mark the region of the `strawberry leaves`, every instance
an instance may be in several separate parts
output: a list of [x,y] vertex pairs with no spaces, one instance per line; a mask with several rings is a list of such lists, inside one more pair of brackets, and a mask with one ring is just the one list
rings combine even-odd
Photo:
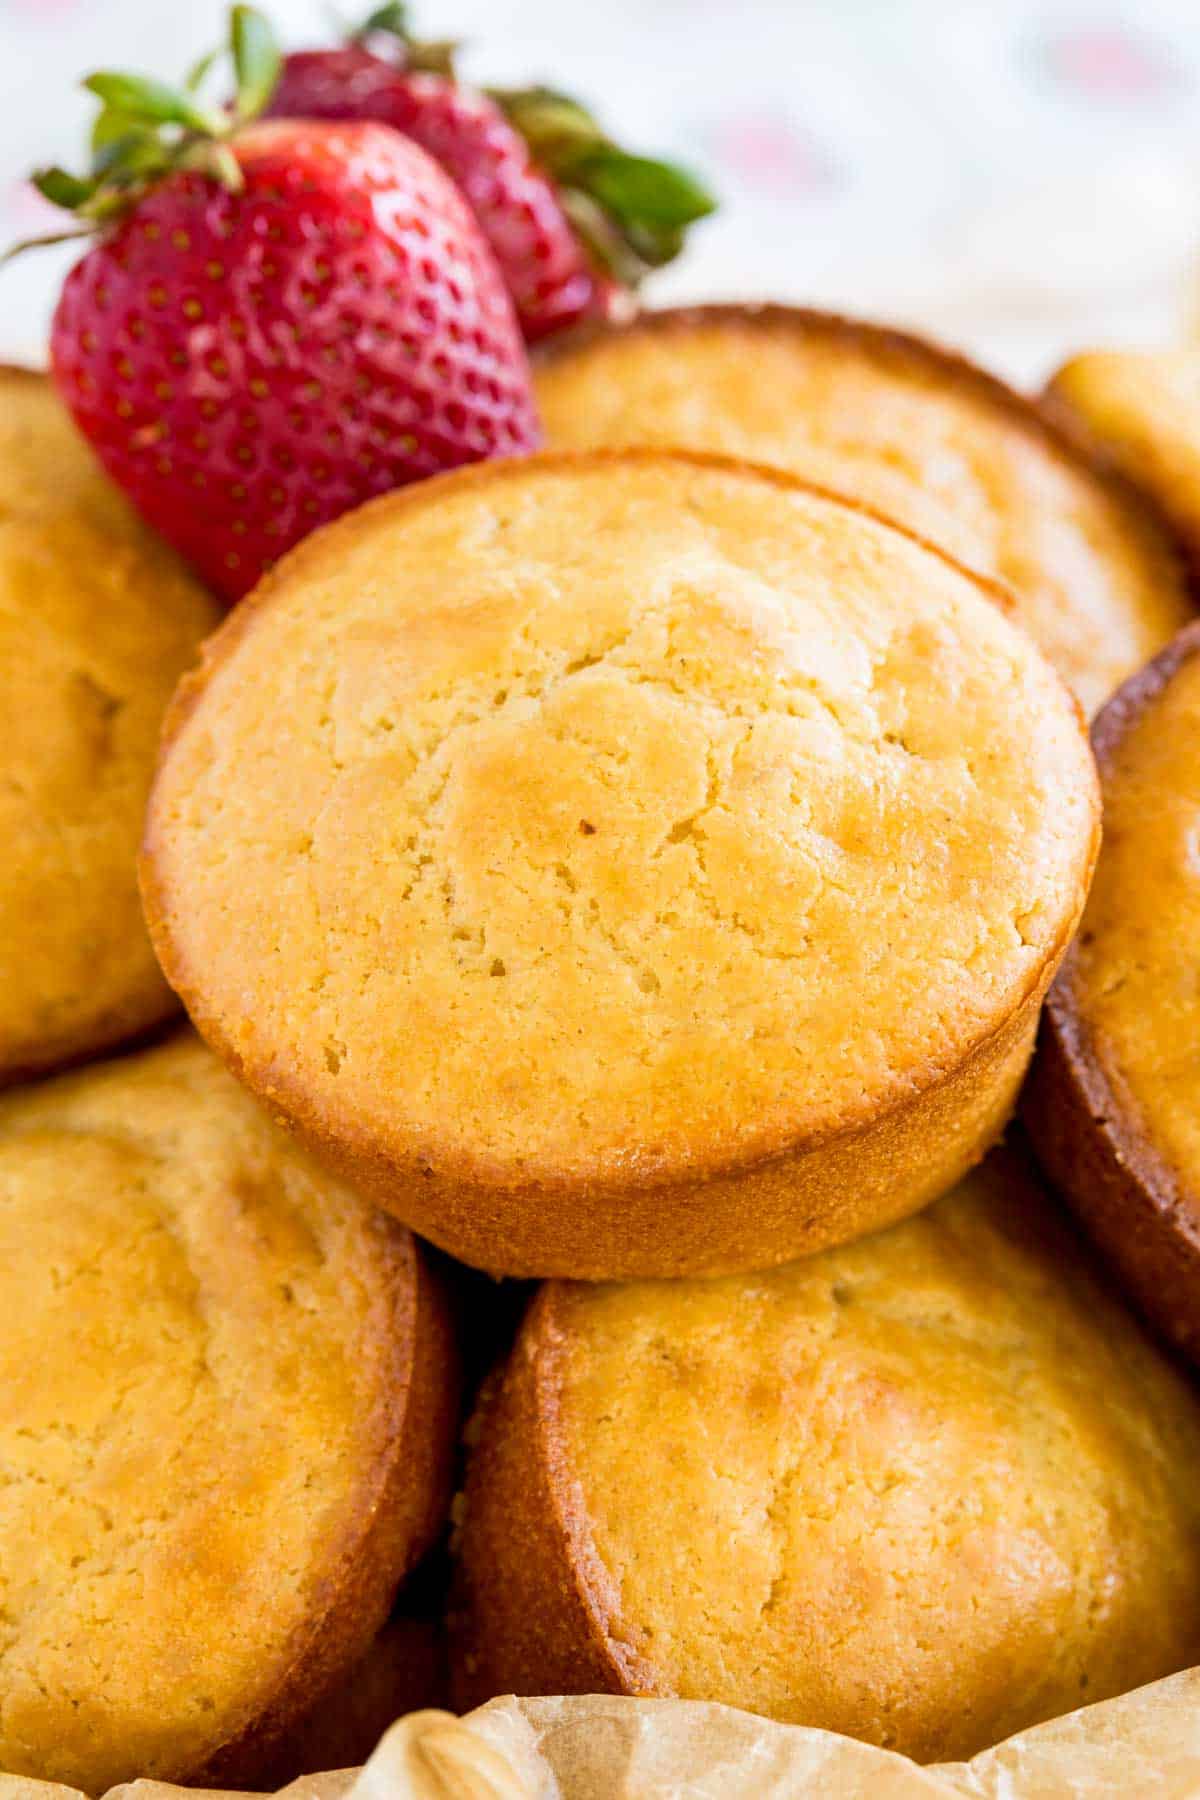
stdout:
[[278,78],[282,57],[273,31],[265,16],[246,4],[231,9],[227,50],[235,75],[235,99],[230,107],[204,103],[199,94],[221,53],[204,57],[179,88],[126,71],[98,71],[81,84],[101,103],[91,136],[91,165],[81,176],[56,167],[39,170],[32,177],[33,186],[51,203],[74,214],[88,229],[110,223],[164,176],[180,169],[201,170],[234,192],[241,186],[241,172],[228,142],[235,132],[263,112]]
[[69,211],[78,211],[91,194],[90,183],[56,166],[43,170],[34,179],[35,185],[44,198],[59,207]]
[[693,174],[672,163],[629,153],[608,138],[590,112],[568,96],[544,87],[488,91],[526,142],[536,162],[554,179],[571,222],[599,263],[627,285],[635,287],[646,274],[672,260],[682,250],[687,227],[715,211],[716,200]]
[[100,100],[104,109],[128,121],[145,125],[172,124],[205,133],[214,127],[215,115],[203,110],[190,94],[153,79],[118,71],[97,73],[85,79],[82,86]]
[[236,81],[235,114],[238,124],[254,118],[265,108],[278,79],[282,58],[274,32],[264,15],[247,5],[235,5],[231,14],[231,51]]
[[364,41],[376,33],[392,35],[406,45],[410,40],[408,7],[397,0],[390,0],[390,4],[383,4],[372,11],[359,27],[348,35],[351,41]]
[[607,145],[587,156],[575,171],[576,181],[586,185],[593,198],[615,217],[635,227],[647,229],[684,227],[713,212],[715,202],[694,176],[671,163],[631,154]]

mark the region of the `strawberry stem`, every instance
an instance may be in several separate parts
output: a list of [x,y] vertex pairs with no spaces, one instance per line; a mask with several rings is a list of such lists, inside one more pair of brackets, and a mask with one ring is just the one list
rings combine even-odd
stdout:
[[90,239],[93,234],[90,227],[15,241],[0,253],[0,268],[31,249],[43,248],[79,240]]

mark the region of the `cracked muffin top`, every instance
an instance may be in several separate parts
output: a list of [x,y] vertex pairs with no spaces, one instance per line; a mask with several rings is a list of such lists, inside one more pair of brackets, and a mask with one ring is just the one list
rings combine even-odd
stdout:
[[397,1580],[437,1533],[443,1518],[456,1417],[452,1353],[414,1239],[396,1223],[376,1213],[297,1148],[191,1033],[161,1047],[7,1095],[0,1102],[0,1471],[0,1768],[97,1793],[134,1776],[251,1778],[256,1738],[299,1714],[362,1651],[385,1615]]
[[137,894],[136,853],[164,710],[175,683],[218,616],[216,606],[163,543],[145,528],[102,472],[42,375],[0,368],[0,847],[0,1084],[103,1050],[165,1017],[174,1007],[146,937]]
[[1076,709],[1052,671],[979,581],[878,519],[782,475],[681,454],[632,452],[489,466],[386,498],[309,541],[220,632],[174,707],[148,821],[143,873],[148,915],[165,968],[202,1030],[252,1084],[325,1142],[382,1147],[400,1167],[434,1166],[483,1181],[585,1182],[614,1170],[651,1180],[728,1169],[878,1116],[953,1068],[1010,1018],[1060,952],[1088,883],[1096,828],[1095,770]]
[[921,1760],[968,1757],[1022,1728],[1186,1667],[1200,1655],[1200,1416],[1193,1393],[1106,1287],[1021,1158],[1001,1151],[924,1213],[890,1230],[759,1275],[700,1282],[546,1283],[524,1322],[507,1370],[477,1420],[460,1537],[456,1704],[472,1707],[497,1693],[618,1692],[714,1700],[864,1739]]
[[784,307],[714,307],[643,313],[627,326],[567,337],[544,348],[537,370],[537,395],[550,447],[567,450],[626,444],[681,445],[772,463],[864,500],[1012,588],[1020,620],[1090,713],[1196,612],[1187,570],[1153,501],[1118,480],[1028,401],[979,368],[931,343],[866,322]]

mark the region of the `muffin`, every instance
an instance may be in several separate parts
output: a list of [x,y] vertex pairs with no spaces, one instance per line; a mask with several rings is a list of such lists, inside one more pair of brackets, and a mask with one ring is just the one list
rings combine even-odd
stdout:
[[1200,1361],[1200,944],[1200,627],[1190,627],[1147,668],[1127,683],[1096,721],[1093,735],[1104,795],[1104,842],[1082,928],[1052,992],[1025,1112],[1038,1155],[1147,1315],[1193,1362]]
[[281,1735],[365,1650],[383,1622],[398,1581],[432,1541],[444,1521],[457,1403],[453,1354],[440,1295],[412,1238],[309,1161],[191,1035],[0,1099],[0,1392],[0,1618],[0,1769],[98,1792],[137,1775],[211,1783],[250,1781]]
[[1192,1664],[1200,1653],[1200,1411],[1190,1390],[1121,1308],[1020,1160],[1000,1151],[929,1211],[884,1233],[765,1274],[708,1282],[546,1285],[532,1307],[503,1378],[491,1388],[478,1421],[459,1536],[460,1580],[451,1633],[456,1700],[465,1708],[498,1693],[607,1692],[717,1700],[789,1722],[830,1729],[924,1760],[964,1758],[1028,1725]]
[[867,323],[794,309],[726,306],[642,315],[630,326],[568,337],[542,351],[536,387],[549,446],[569,450],[627,443],[690,446],[782,465],[809,479],[864,499],[965,562],[1007,583],[1017,597],[1018,617],[1088,710],[1094,713],[1124,677],[1158,650],[1196,610],[1191,577],[1152,501],[1140,496],[1028,401],[977,367],[926,342]]
[[1200,349],[1150,352],[1097,351],[1078,355],[1055,375],[1048,390],[1048,401],[1060,415],[1092,435],[1117,464],[1154,496],[1195,558],[1200,558]]
[[6,745],[0,752],[0,1085],[102,1051],[166,1018],[176,1007],[153,956],[140,915],[136,877],[137,847],[163,712],[176,681],[217,617],[216,607],[165,546],[144,528],[100,470],[43,376],[0,368],[0,705]]
[[361,1658],[288,1734],[269,1766],[257,1778],[274,1790],[304,1775],[354,1767],[366,1762],[393,1721],[413,1711],[446,1707],[448,1678],[444,1637],[439,1621],[399,1610],[390,1619]]
[[947,1189],[998,1134],[1027,1060],[1040,1001],[1080,913],[1097,841],[1095,772],[1075,705],[985,584],[882,521],[784,475],[682,454],[634,452],[486,466],[392,495],[309,540],[222,629],[173,707],[147,822],[142,878],[150,928],[166,972],[202,1032],[245,1081],[380,1204],[463,1261],[506,1275],[596,1277],[727,1272],[779,1262],[896,1219]]

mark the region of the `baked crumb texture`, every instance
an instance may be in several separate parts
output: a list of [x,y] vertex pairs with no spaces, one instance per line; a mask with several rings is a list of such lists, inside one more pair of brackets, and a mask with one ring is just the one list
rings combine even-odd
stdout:
[[0,840],[5,850],[0,888],[0,1085],[104,1050],[168,1017],[176,1007],[147,942],[137,891],[136,856],[163,714],[176,681],[219,616],[216,607],[166,548],[146,530],[100,471],[43,376],[0,367]]
[[281,1731],[364,1651],[386,1615],[396,1584],[443,1522],[456,1413],[454,1358],[442,1302],[409,1234],[335,1182],[282,1134],[190,1033],[166,1046],[0,1099],[0,1470],[0,1768],[97,1792],[140,1775],[219,1782],[251,1780]]
[[1097,802],[1091,758],[1075,706],[981,581],[873,517],[779,475],[677,455],[636,453],[492,466],[391,497],[309,542],[220,634],[175,709],[149,815],[143,872],[148,918],[164,967],[202,1031],[243,1077],[379,1200],[462,1260],[508,1274],[598,1276],[713,1272],[779,1261],[910,1212],[955,1181],[999,1132],[1024,1067],[1042,994],[1078,918],[1095,853]]
[[537,370],[537,395],[550,447],[571,450],[623,444],[684,445],[784,466],[807,478],[866,501],[1012,588],[1019,618],[1091,714],[1124,678],[1156,652],[1195,612],[1194,578],[1152,501],[1126,485],[1033,404],[975,366],[926,342],[869,324],[796,309],[730,307],[643,314],[627,328],[593,332],[545,349]]
[[934,1207],[885,1233],[764,1274],[708,1282],[548,1285],[538,1297],[480,1421],[460,1529],[455,1658],[458,1705],[471,1706],[497,1693],[608,1692],[705,1698],[861,1738],[923,1760],[965,1758],[1018,1729],[1193,1664],[1200,1652],[1200,1417],[1194,1396],[1100,1280],[1024,1164],[1001,1151]]

